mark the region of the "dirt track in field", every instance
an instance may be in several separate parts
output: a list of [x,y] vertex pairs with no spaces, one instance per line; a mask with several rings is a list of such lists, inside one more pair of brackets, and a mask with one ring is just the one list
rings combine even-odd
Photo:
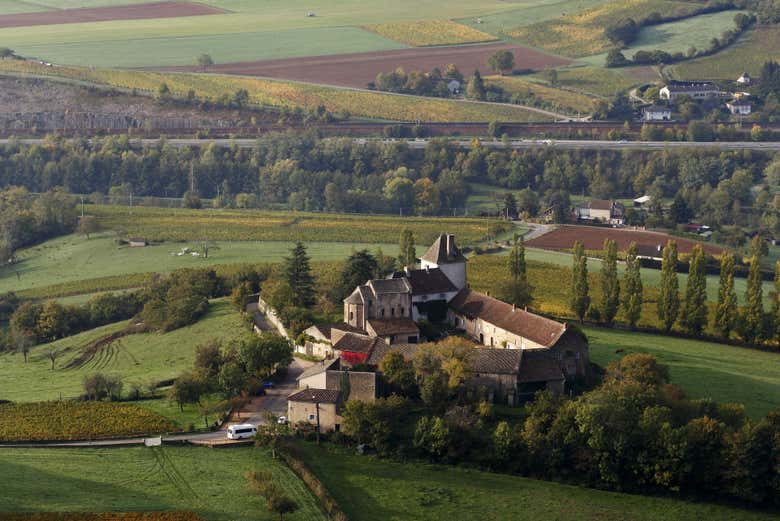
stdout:
[[202,4],[183,1],[165,1],[161,2],[106,7],[67,9],[52,11],[0,15],[0,28],[66,24],[75,23],[121,20],[164,18],[221,14],[225,11]]
[[[569,64],[568,60],[513,44],[489,44],[405,49],[364,53],[355,53],[325,56],[238,62],[220,64],[210,67],[207,72],[276,78],[348,87],[364,88],[381,72],[390,72],[400,67],[407,71],[429,71],[435,67],[442,69],[453,62],[465,76],[471,75],[476,68],[485,75],[490,72],[487,63],[489,57],[499,50],[507,49],[513,51],[516,63],[514,68],[540,70],[547,67]],[[154,70],[183,71],[200,71],[198,66],[185,66],[150,68]]]
[[[570,250],[576,240],[582,242],[586,250],[602,250],[604,240],[608,238],[617,241],[618,251],[626,251],[631,242],[636,242],[638,246],[648,246],[655,247],[659,245],[664,246],[669,239],[677,241],[679,254],[689,254],[697,242],[689,239],[674,237],[664,233],[629,229],[617,229],[586,226],[578,226],[566,225],[526,242],[526,246],[544,249],[555,250]],[[723,251],[720,247],[702,243],[704,251],[709,254],[716,255]]]

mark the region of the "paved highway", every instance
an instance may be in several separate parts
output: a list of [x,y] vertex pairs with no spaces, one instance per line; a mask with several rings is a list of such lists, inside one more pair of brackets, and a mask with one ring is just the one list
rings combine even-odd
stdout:
[[[526,149],[545,147],[564,149],[625,150],[655,150],[691,148],[725,150],[755,150],[780,151],[780,142],[676,142],[654,141],[611,141],[589,140],[541,139],[510,140],[505,144],[499,140],[480,140],[482,146],[497,148]],[[212,143],[221,147],[237,146],[241,148],[253,148],[258,141],[257,139],[200,139],[190,138],[176,139],[172,138],[164,140],[170,145],[179,148],[205,146]],[[425,149],[430,141],[426,139],[410,139],[354,138],[353,141],[358,144],[381,143],[404,143],[413,149]],[[44,139],[0,139],[0,146],[13,142],[28,145],[43,145]],[[156,139],[133,139],[132,142],[140,146],[157,144],[160,140]],[[470,148],[473,142],[469,139],[449,140],[463,148]]]

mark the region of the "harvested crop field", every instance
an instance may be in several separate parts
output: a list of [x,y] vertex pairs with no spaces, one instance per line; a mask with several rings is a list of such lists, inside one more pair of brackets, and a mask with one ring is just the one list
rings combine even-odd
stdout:
[[116,20],[123,20],[169,18],[221,14],[225,11],[203,4],[183,1],[165,1],[159,2],[107,7],[84,8],[2,15],[0,19],[0,28],[66,24],[73,23],[96,22]]
[[[400,67],[407,71],[428,71],[436,67],[443,68],[453,62],[464,75],[468,76],[476,69],[485,74],[489,73],[487,62],[490,56],[499,50],[509,49],[515,54],[516,68],[540,70],[545,68],[569,64],[569,60],[517,45],[500,43],[496,44],[407,49],[298,58],[239,62],[218,64],[209,68],[209,72],[285,79],[338,86],[364,88],[381,72],[390,72]],[[185,71],[200,71],[197,66],[160,67],[159,70]]]
[[[627,250],[631,242],[636,242],[638,246],[646,246],[655,247],[659,245],[665,245],[669,239],[676,240],[680,254],[689,254],[697,242],[689,239],[674,237],[664,233],[643,231],[634,229],[619,229],[584,226],[564,225],[550,232],[525,242],[527,246],[544,249],[557,250],[570,250],[576,240],[582,242],[586,250],[602,250],[604,239],[611,239],[616,241],[620,251]],[[701,244],[707,254],[717,255],[722,252],[722,248],[704,243]]]

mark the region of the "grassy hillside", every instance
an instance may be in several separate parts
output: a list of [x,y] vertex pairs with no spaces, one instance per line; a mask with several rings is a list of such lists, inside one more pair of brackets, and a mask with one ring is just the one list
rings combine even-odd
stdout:
[[208,521],[262,521],[279,519],[267,512],[264,499],[251,493],[246,486],[243,475],[247,470],[261,470],[270,472],[282,489],[298,503],[301,510],[284,518],[290,521],[323,521],[327,518],[320,510],[315,499],[291,471],[263,449],[235,448],[226,450],[186,447],[166,447],[162,448],[63,449],[21,449],[0,451],[0,476],[15,476],[0,489],[0,518],[3,512],[72,511],[97,511],[194,510]]
[[518,95],[525,99],[536,100],[544,107],[562,111],[568,114],[587,113],[593,110],[596,101],[594,97],[571,91],[554,88],[542,83],[515,76],[490,76],[486,78],[487,85],[496,85],[502,88],[511,95]]
[[[210,249],[209,259],[175,255],[185,247],[198,248],[198,241],[167,243],[141,248],[119,247],[109,233],[88,239],[73,235],[54,239],[20,253],[20,262],[12,266],[0,268],[0,292],[34,290],[89,279],[123,277],[127,275],[153,272],[164,273],[180,268],[204,267],[224,264],[278,262],[288,255],[294,243],[289,241],[219,241],[213,244],[219,249]],[[313,260],[340,260],[346,258],[352,250],[367,248],[373,251],[380,246],[385,254],[394,255],[397,251],[397,244],[387,244],[336,242],[307,242],[308,253]],[[125,282],[131,282],[135,285],[143,285],[147,279],[126,278]],[[110,289],[115,286],[109,285],[97,289]],[[84,292],[92,292],[92,288],[84,288]]]
[[744,403],[748,415],[754,418],[763,417],[767,412],[780,408],[780,354],[702,341],[675,338],[656,335],[587,327],[585,331],[590,341],[591,360],[603,366],[629,353],[650,353],[669,367],[672,382],[680,386],[693,398],[710,398],[718,402]]
[[[127,336],[102,349],[93,358],[82,365],[72,368],[67,368],[68,363],[78,357],[89,342],[123,328],[125,323],[114,324],[32,348],[26,364],[20,354],[6,353],[0,354],[0,398],[13,401],[40,401],[74,397],[83,393],[83,381],[86,376],[98,372],[121,375],[127,390],[131,383],[147,384],[175,377],[184,370],[192,367],[197,346],[212,338],[228,341],[239,337],[245,330],[240,315],[231,308],[227,299],[212,301],[208,314],[196,324],[167,333],[152,333]],[[51,362],[45,355],[49,348],[55,348],[63,354],[56,360],[55,369],[51,371]]]
[[773,59],[780,59],[780,26],[762,26],[750,31],[730,47],[714,55],[678,64],[670,68],[673,77],[680,79],[715,79],[734,80],[745,71],[753,76],[757,77],[764,62]]
[[774,516],[730,507],[692,503],[678,500],[615,493],[460,468],[416,463],[400,463],[340,452],[336,453],[311,445],[304,445],[304,451],[308,465],[322,481],[352,521],[372,521],[378,519],[389,521],[445,521],[467,519],[527,521],[616,521],[629,519],[633,521],[700,520],[718,521],[745,520],[769,520]]
[[131,70],[67,67],[47,67],[34,61],[0,60],[0,71],[25,76],[59,77],[85,83],[156,93],[163,82],[168,86],[172,95],[184,98],[191,89],[200,98],[215,98],[243,89],[247,91],[249,103],[264,106],[294,108],[298,107],[313,108],[321,106],[334,113],[347,112],[353,116],[377,119],[414,122],[420,120],[434,122],[534,121],[545,120],[549,117],[515,106],[384,93],[286,81],[240,76],[209,74],[146,72]]
[[[686,53],[689,48],[706,49],[714,36],[719,37],[725,30],[735,30],[734,16],[741,11],[724,11],[722,12],[702,15],[674,22],[646,27],[641,30],[637,39],[623,50],[624,55],[630,59],[637,51],[648,51],[661,50],[671,53],[681,52]],[[586,61],[596,66],[604,66],[606,59],[606,52],[587,57]]]
[[606,28],[622,19],[630,17],[636,20],[657,12],[666,15],[680,15],[694,11],[700,6],[695,3],[664,0],[620,0],[607,3],[603,5],[575,13],[568,13],[560,17],[508,31],[510,35],[525,43],[570,57],[582,57],[606,52],[612,45],[604,34]]

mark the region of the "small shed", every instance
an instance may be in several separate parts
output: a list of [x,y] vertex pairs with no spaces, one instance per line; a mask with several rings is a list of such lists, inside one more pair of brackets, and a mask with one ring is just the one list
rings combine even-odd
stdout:
[[130,247],[144,247],[148,245],[148,243],[145,239],[135,237],[137,238],[130,238],[128,239],[128,243]]
[[752,83],[752,79],[748,73],[744,72],[738,79],[737,77],[736,83],[742,85],[751,85]]

